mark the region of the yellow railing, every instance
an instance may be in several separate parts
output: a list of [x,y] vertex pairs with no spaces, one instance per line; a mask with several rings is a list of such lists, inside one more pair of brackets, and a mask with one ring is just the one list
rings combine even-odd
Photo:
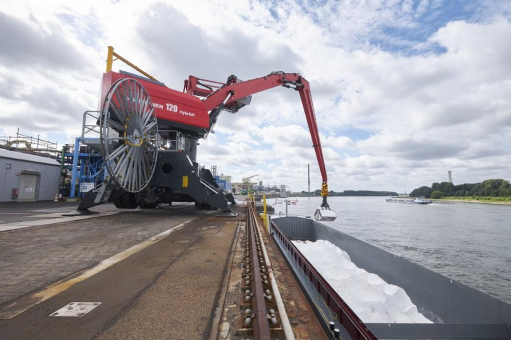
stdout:
[[266,228],[268,231],[269,233],[269,228],[267,212],[266,197],[265,193],[264,195],[263,193],[263,218],[264,224]]
[[[108,50],[106,66],[106,71],[107,73],[112,71],[112,65],[114,61],[119,60],[123,61],[125,63],[142,74],[146,77],[153,80],[157,81],[157,79],[147,73],[115,52],[114,53],[114,49],[112,46],[108,46]],[[116,57],[116,59],[113,58]]]
[[[267,195],[263,194],[263,213],[259,215],[262,217],[264,224],[265,228],[269,231],[268,215],[267,212],[266,196]],[[256,201],[255,199],[256,195],[255,193],[253,194],[249,193],[247,194],[249,202],[253,202],[255,210],[256,208]]]

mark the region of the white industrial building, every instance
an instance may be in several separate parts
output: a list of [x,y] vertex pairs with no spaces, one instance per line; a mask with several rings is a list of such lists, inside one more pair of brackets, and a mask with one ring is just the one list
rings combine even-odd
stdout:
[[19,152],[6,150],[0,148],[0,202],[19,201],[34,201],[53,200],[58,191],[60,175],[60,164],[55,160],[50,158]]

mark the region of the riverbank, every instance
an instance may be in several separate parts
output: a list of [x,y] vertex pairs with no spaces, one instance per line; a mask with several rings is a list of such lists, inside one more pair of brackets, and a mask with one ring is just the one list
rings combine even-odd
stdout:
[[474,203],[489,204],[498,205],[511,205],[511,201],[495,201],[485,200],[465,199],[458,199],[446,198],[443,198],[439,199],[430,199],[434,202],[453,202]]

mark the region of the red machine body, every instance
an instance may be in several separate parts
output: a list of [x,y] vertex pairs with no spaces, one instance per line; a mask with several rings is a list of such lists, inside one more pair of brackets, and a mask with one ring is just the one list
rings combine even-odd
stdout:
[[[163,84],[130,74],[124,73],[108,72],[103,75],[101,97],[103,101],[112,84],[119,79],[124,78],[135,78],[145,87],[151,97],[160,128],[179,128],[193,131],[209,129],[209,116],[204,104],[200,98],[168,88]],[[103,107],[103,102],[101,102],[99,107]]]
[[[281,86],[293,89],[299,92],[310,133],[323,181],[322,196],[328,196],[327,175],[318,128],[316,121],[310,88],[308,81],[299,74],[295,73],[273,72],[266,76],[245,81],[241,81],[235,76],[230,76],[226,83],[207,80],[191,76],[185,81],[183,92],[176,91],[167,87],[162,83],[121,71],[121,73],[111,72],[104,73],[102,85],[102,98],[104,98],[112,84],[120,78],[135,78],[145,87],[151,97],[160,129],[181,129],[195,132],[195,138],[202,138],[208,133],[216,122],[218,116],[222,110],[236,112],[251,101],[251,95],[276,87]],[[199,97],[205,97],[202,101]]]

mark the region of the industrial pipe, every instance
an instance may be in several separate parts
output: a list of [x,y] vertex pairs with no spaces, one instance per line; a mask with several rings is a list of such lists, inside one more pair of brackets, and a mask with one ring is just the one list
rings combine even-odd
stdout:
[[33,154],[37,152],[51,152],[60,153],[61,151],[62,150],[54,149],[44,149],[20,148],[15,148],[11,146],[7,147],[3,145],[1,145],[0,148],[3,148],[9,150],[13,150],[13,149],[20,152],[30,153]]
[[80,143],[82,138],[80,137],[76,137],[75,140],[75,144],[73,156],[72,177],[71,181],[70,198],[75,198],[76,183],[78,167],[78,162]]
[[60,177],[59,181],[60,187],[60,198],[62,198],[64,197],[64,193],[65,179],[64,170],[65,156],[66,146],[63,146],[61,152],[61,158]]
[[275,277],[271,268],[271,264],[263,241],[261,233],[259,229],[259,226],[256,222],[257,226],[257,230],[259,237],[261,241],[261,246],[266,266],[267,267],[273,292],[279,313],[286,340],[295,340],[295,338],[285,309],[283,301],[281,297]]

